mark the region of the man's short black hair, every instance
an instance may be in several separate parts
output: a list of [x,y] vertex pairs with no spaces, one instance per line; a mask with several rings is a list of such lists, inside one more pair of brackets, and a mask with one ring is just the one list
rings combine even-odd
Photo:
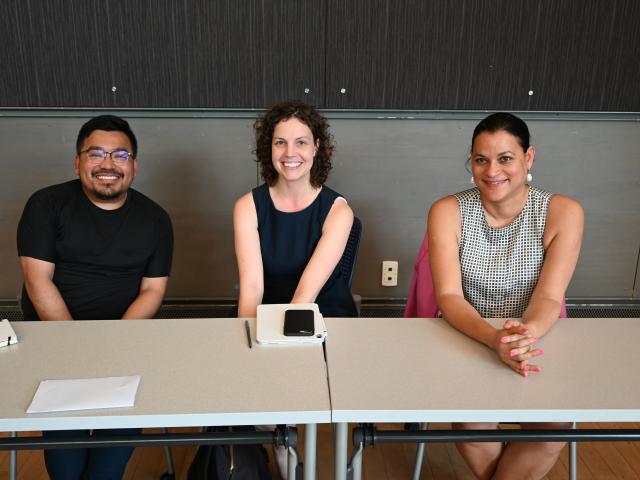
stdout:
[[92,132],[96,130],[111,131],[118,131],[124,133],[128,138],[131,144],[133,156],[137,158],[137,140],[127,121],[115,115],[100,115],[102,116],[93,117],[82,126],[78,134],[76,145],[76,153],[79,154],[86,138],[90,136]]

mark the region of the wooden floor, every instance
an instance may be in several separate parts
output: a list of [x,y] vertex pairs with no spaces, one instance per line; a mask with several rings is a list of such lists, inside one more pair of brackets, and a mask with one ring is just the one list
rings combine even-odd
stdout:
[[[626,442],[579,443],[578,479],[583,480],[640,479],[640,443]],[[365,451],[364,476],[367,480],[408,479],[412,475],[415,451],[415,445],[380,445]],[[434,444],[427,448],[422,474],[422,479],[455,479],[459,480],[474,479],[452,444]],[[163,449],[154,447],[136,449],[128,465],[124,480],[157,480],[167,470]],[[333,446],[331,425],[320,425],[318,429],[318,479],[323,480],[333,478]],[[22,480],[44,480],[48,478],[45,470],[41,451],[26,451],[18,453],[19,463],[18,478]],[[175,463],[177,480],[186,480],[188,467],[195,452],[195,447],[172,448]],[[558,462],[547,476],[547,480],[568,479],[568,455],[565,449]],[[0,479],[8,478],[9,452],[0,452]],[[579,424],[583,428],[616,428],[619,424]],[[640,428],[638,422],[619,425],[628,428]],[[430,428],[449,428],[449,424],[432,424]],[[397,425],[383,425],[379,428],[398,428]],[[298,449],[302,458],[304,445],[300,445]],[[274,480],[279,477],[273,468]],[[188,431],[185,429],[172,429],[172,431]],[[298,435],[303,438],[302,426]]]

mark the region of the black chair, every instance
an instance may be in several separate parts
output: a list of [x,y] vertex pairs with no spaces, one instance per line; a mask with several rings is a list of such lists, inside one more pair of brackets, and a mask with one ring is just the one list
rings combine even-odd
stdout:
[[[354,217],[353,222],[347,243],[345,249],[338,265],[342,277],[347,284],[350,291],[351,289],[355,268],[362,230],[362,225],[360,220],[356,217]],[[361,306],[361,295],[351,294],[359,317]]]
[[342,276],[345,280],[349,289],[351,289],[353,277],[355,270],[355,266],[360,243],[362,228],[361,221],[356,217],[354,217],[353,222],[347,243],[345,249],[338,265]]

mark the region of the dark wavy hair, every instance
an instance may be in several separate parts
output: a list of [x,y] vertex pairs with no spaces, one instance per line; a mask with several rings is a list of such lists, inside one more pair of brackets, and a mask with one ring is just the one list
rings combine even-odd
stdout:
[[256,161],[260,166],[262,176],[268,185],[272,186],[276,183],[278,175],[273,165],[271,152],[274,129],[278,123],[294,117],[309,127],[313,135],[313,142],[319,144],[310,173],[310,183],[315,187],[320,187],[325,183],[332,166],[331,158],[335,149],[332,136],[329,131],[329,125],[327,121],[314,107],[297,100],[291,100],[275,104],[263,115],[255,121],[254,126],[256,141]]
[[475,128],[473,133],[471,146],[473,149],[473,143],[478,135],[485,132],[494,133],[500,131],[506,131],[515,137],[525,153],[530,145],[530,133],[526,124],[522,119],[510,113],[502,112],[497,112],[483,119]]
[[128,138],[131,144],[133,156],[136,157],[138,149],[137,140],[127,121],[115,115],[100,115],[102,116],[93,117],[82,126],[78,134],[76,145],[76,153],[79,154],[84,142],[91,134],[94,130],[115,131],[124,133]]

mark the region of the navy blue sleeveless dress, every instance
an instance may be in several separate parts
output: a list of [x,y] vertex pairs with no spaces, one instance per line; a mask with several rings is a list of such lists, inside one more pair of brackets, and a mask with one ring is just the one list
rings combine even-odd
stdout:
[[[256,207],[264,276],[264,285],[263,304],[290,303],[304,270],[320,239],[324,222],[336,198],[340,195],[324,185],[312,204],[298,212],[282,212],[276,209],[270,196],[268,186],[264,184],[252,190],[253,199]],[[356,308],[350,291],[337,266],[315,299],[324,317],[357,317]]]

